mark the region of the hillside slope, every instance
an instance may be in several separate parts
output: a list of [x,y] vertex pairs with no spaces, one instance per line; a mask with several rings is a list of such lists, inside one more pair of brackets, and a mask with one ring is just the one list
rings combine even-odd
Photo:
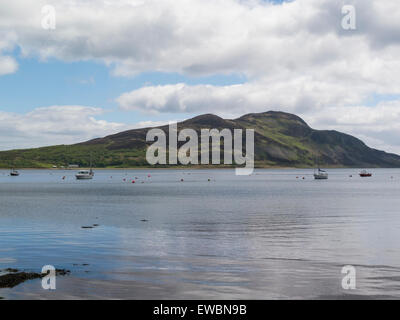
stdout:
[[[400,167],[400,156],[369,148],[361,140],[346,134],[335,131],[315,130],[309,127],[302,119],[295,115],[281,112],[270,111],[265,113],[248,114],[233,120],[227,120],[211,114],[203,115],[178,123],[178,129],[191,128],[199,132],[202,128],[255,129],[255,140],[256,166],[270,166],[309,167],[315,164],[315,155],[319,155],[320,162],[323,166],[352,167]],[[63,166],[70,164],[78,164],[83,167],[89,165],[89,154],[93,155],[93,161],[96,167],[132,167],[148,165],[145,159],[146,149],[151,143],[145,141],[147,129],[135,129],[73,145],[63,145],[23,150],[16,150],[0,152],[0,167],[50,167],[54,165]],[[168,133],[168,126],[159,127]]]

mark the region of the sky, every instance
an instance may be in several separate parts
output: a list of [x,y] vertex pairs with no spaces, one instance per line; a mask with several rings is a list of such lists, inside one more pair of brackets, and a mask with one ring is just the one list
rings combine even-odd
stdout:
[[[223,0],[0,0],[0,150],[75,143],[133,128],[152,126],[185,119],[204,113],[213,113],[226,118],[235,118],[247,113],[275,110],[299,114],[312,128],[336,130],[354,135],[372,147],[400,154],[400,24],[400,2],[396,0],[295,0],[291,1]],[[355,10],[354,29],[343,28],[342,21],[348,17],[342,10],[344,5],[352,5]]]

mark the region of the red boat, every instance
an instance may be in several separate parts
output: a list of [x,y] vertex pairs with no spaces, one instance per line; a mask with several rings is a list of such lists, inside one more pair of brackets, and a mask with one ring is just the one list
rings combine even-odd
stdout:
[[364,170],[359,174],[361,178],[362,177],[371,177],[372,175],[372,173],[370,173],[365,170]]

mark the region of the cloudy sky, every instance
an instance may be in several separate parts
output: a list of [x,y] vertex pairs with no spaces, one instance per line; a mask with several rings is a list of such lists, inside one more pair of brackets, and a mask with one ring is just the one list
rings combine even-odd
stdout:
[[[396,0],[297,0],[290,1],[233,0],[14,0],[0,3],[0,150],[78,142],[128,129],[179,120],[211,112],[231,119],[247,113],[277,110],[296,113],[316,129],[336,129],[359,137],[372,147],[400,154],[400,43],[400,2]],[[346,30],[342,27],[343,5],[353,5],[356,11],[356,30]],[[52,7],[55,11],[55,30],[53,26]]]

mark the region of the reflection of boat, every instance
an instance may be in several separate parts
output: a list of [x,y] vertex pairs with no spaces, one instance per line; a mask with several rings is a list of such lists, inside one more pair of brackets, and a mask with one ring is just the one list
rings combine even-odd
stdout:
[[361,176],[359,177],[371,177],[372,175],[372,173],[365,171],[367,170],[362,170],[359,175]]
[[13,169],[12,169],[10,173],[10,176],[19,176],[19,172],[17,170]]
[[81,180],[92,179],[94,175],[94,173],[91,168],[90,170],[81,170],[75,175],[76,177],[76,179]]
[[320,168],[319,164],[319,160],[317,161],[318,165],[318,169],[316,170],[315,168],[314,173],[314,179],[319,180],[324,180],[328,179],[328,173],[325,171],[321,169]]

